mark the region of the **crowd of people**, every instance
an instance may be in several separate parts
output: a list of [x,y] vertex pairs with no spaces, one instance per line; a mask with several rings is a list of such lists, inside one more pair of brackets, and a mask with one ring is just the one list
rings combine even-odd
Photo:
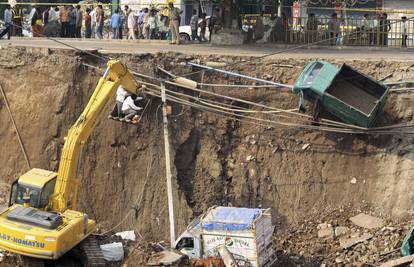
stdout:
[[[48,36],[68,38],[94,38],[101,39],[105,38],[120,39],[152,39],[169,40],[173,44],[180,44],[180,38],[179,27],[183,11],[170,2],[167,7],[162,6],[158,8],[152,6],[135,12],[126,5],[123,9],[119,8],[115,9],[112,15],[106,14],[102,5],[91,6],[67,5],[59,8],[55,6],[43,7],[32,6],[28,18],[33,37]],[[388,46],[389,32],[393,29],[386,13],[378,14],[371,18],[369,14],[364,15],[362,19],[357,20],[360,24],[350,28],[344,18],[340,18],[337,13],[333,13],[328,20],[318,18],[312,13],[306,18],[295,18],[291,20],[282,14],[269,17],[271,33],[268,41],[273,42],[295,43],[300,42],[314,43],[326,39],[332,45],[352,44]],[[191,29],[191,40],[205,42],[211,40],[211,35],[218,32],[221,28],[221,13],[219,8],[214,8],[211,17],[204,13],[198,14],[197,10],[193,10],[189,25]],[[0,38],[7,34],[9,39],[11,35],[22,36],[23,20],[22,10],[17,6],[11,7],[7,5],[4,14],[5,28],[0,34]],[[241,29],[245,34],[247,42],[264,40],[265,27],[263,12],[259,16],[252,18],[245,18],[240,21]],[[402,17],[398,27],[401,35],[401,46],[406,47],[409,34],[409,23],[407,17]],[[294,28],[295,23],[300,25],[300,31]],[[206,36],[208,28],[209,36]]]
[[[45,6],[39,7],[32,4],[30,12],[26,21],[30,24],[30,30],[34,38],[44,36],[51,37],[74,38],[94,38],[101,39],[110,37],[113,39],[150,39],[171,40],[171,44],[180,44],[179,32],[182,10],[169,3],[167,7],[154,8],[156,7],[143,8],[138,11],[133,11],[127,4],[123,9],[119,8],[114,10],[112,15],[106,14],[102,5],[99,4],[95,6],[67,5],[61,7],[53,6]],[[10,39],[10,35],[21,36],[24,22],[22,11],[19,6],[11,7],[7,5],[4,18],[6,28],[1,34],[2,37],[7,34]],[[213,20],[207,19],[207,14],[203,13],[199,15],[197,11],[193,9],[193,14],[190,21],[191,33],[191,39],[203,42],[208,41],[206,34],[206,28],[216,28],[218,26],[210,24],[219,20],[217,19]]]

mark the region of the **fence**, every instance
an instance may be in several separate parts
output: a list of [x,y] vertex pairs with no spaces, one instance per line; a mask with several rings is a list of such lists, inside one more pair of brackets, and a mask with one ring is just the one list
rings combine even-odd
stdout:
[[414,47],[414,21],[409,19],[404,22],[400,19],[378,20],[367,20],[350,18],[333,20],[326,18],[309,18],[302,17],[298,18],[292,18],[286,19],[276,18],[270,37],[270,41],[277,43],[292,44],[308,44],[315,43],[315,45],[334,45],[357,46],[402,47],[400,46]]

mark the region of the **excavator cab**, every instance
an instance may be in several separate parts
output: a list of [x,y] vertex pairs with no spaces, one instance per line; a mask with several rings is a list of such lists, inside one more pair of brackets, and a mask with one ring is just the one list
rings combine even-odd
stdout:
[[19,204],[28,207],[36,208],[40,209],[45,210],[48,205],[50,196],[53,194],[56,181],[56,173],[50,171],[39,169],[32,169],[24,174],[12,184],[9,201],[9,207],[15,204]]

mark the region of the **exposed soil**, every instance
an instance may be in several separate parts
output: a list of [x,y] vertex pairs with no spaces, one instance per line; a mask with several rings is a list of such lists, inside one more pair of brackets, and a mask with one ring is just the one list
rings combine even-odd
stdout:
[[[393,135],[371,136],[343,134],[278,127],[263,127],[215,114],[173,105],[174,114],[170,120],[171,153],[174,178],[174,199],[177,234],[182,232],[191,219],[213,205],[225,205],[272,208],[274,223],[278,226],[275,235],[281,259],[296,266],[318,266],[322,263],[329,265],[349,263],[344,255],[342,262],[334,262],[338,256],[333,251],[341,250],[334,241],[322,241],[315,235],[317,224],[337,220],[336,225],[349,226],[348,218],[362,210],[386,219],[388,224],[399,228],[399,238],[402,239],[414,210],[412,203],[413,139],[411,135]],[[79,206],[98,222],[99,227],[103,232],[118,224],[136,203],[140,211],[131,213],[115,231],[134,230],[146,241],[168,240],[168,217],[161,115],[158,100],[153,100],[138,127],[109,121],[103,115],[85,148],[81,168],[82,183]],[[105,64],[90,56],[63,50],[11,49],[2,50],[3,59],[0,63],[0,82],[6,93],[33,167],[57,170],[64,135],[80,113],[96,85],[100,74],[81,63],[103,66]],[[0,141],[2,145],[0,156],[0,175],[3,189],[0,194],[2,205],[7,201],[7,185],[28,169],[21,152],[4,103],[0,100]],[[157,74],[156,66],[160,65],[176,74],[191,71],[180,63],[190,60],[236,62],[251,59],[236,57],[195,57],[169,54],[115,55],[128,63],[130,68],[142,73]],[[247,74],[292,85],[308,60],[287,60],[267,60],[232,67]],[[284,109],[296,109],[299,98],[288,90],[270,89],[222,89],[215,92]],[[361,71],[378,79],[393,73],[386,81],[414,80],[413,62],[393,62],[353,60],[346,63]],[[409,93],[392,93],[387,100],[384,114],[379,123],[385,125],[413,120],[414,96]],[[144,263],[148,255],[145,244],[141,242],[126,261],[129,267]],[[204,83],[238,83],[242,81],[220,75],[208,73],[204,77]],[[367,259],[361,256],[353,258],[352,263],[377,263],[381,258]],[[227,102],[237,108],[243,103]],[[377,250],[394,248],[394,244]],[[112,110],[112,105],[107,105],[107,111]]]

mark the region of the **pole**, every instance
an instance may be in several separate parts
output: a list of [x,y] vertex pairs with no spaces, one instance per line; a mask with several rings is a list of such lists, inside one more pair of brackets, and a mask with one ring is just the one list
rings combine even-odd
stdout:
[[4,90],[2,86],[0,84],[0,89],[3,97],[9,114],[13,125],[18,139],[19,144],[25,159],[27,165],[29,169],[31,169],[31,165],[25,148],[23,143],[18,129],[11,111],[8,101],[7,97]]
[[215,68],[208,66],[203,65],[194,63],[192,62],[187,62],[187,64],[191,66],[208,70],[211,70],[229,75],[242,78],[259,82],[266,84],[274,85],[275,86],[285,88],[289,88],[293,89],[293,85],[279,83],[254,77],[242,74],[224,70],[222,69]]
[[167,185],[168,207],[169,216],[170,232],[170,246],[173,247],[175,242],[175,233],[174,214],[173,201],[172,188],[170,159],[169,142],[168,122],[167,117],[167,110],[166,99],[165,84],[161,82],[161,97],[163,106],[162,110],[163,118],[164,144],[165,149],[166,171]]

